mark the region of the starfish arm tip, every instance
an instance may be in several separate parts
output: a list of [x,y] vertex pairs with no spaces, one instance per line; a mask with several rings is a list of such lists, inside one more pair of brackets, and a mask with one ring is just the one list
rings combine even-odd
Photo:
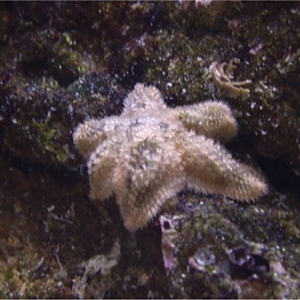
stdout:
[[183,106],[175,109],[173,113],[175,118],[182,122],[183,125],[189,130],[193,130],[197,134],[201,134],[218,141],[222,143],[225,143],[232,139],[236,136],[237,132],[237,123],[235,119],[229,106],[225,102],[221,101],[207,101],[200,103],[189,106]]
[[165,102],[164,104],[163,98],[160,92],[156,87],[152,86],[146,86],[140,83],[137,83],[134,88],[127,96],[124,101],[124,106],[123,115],[131,115],[135,113],[146,111],[150,112],[151,111],[158,113],[162,109],[166,108]]
[[100,124],[101,126],[101,121],[96,119],[91,119],[77,126],[73,134],[73,139],[74,143],[80,154],[86,158],[88,158],[91,154],[96,148],[101,140],[104,138],[103,133],[99,130]]

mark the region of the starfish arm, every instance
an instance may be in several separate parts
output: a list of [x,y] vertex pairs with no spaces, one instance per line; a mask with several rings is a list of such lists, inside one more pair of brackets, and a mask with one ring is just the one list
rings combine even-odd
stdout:
[[250,167],[240,163],[233,159],[227,151],[217,143],[203,136],[195,136],[194,139],[189,141],[189,145],[183,155],[183,159],[186,173],[188,178],[188,184],[191,188],[205,192],[222,194],[238,200],[247,201],[257,198],[267,193],[268,188],[263,176]]
[[118,142],[107,140],[103,144],[99,145],[95,151],[92,154],[88,162],[88,167],[90,186],[90,198],[96,200],[104,200],[110,197],[113,193],[112,177],[117,164],[119,151],[117,149],[121,146]]
[[162,109],[167,107],[163,100],[163,98],[159,90],[153,86],[146,87],[145,85],[139,83],[135,85],[134,90],[130,92],[124,101],[124,106],[123,115],[132,115],[136,113],[141,113],[145,111],[152,112],[158,112]]
[[92,119],[90,120],[78,125],[73,134],[73,140],[75,145],[77,149],[84,158],[88,158],[93,150],[96,148],[98,144],[98,140],[104,139],[103,134],[101,130],[100,132],[96,129],[101,126],[101,121],[96,119]]
[[237,132],[237,124],[228,105],[223,102],[219,101],[207,101],[202,103],[186,106],[179,107],[175,109],[170,110],[174,118],[182,122],[182,123],[186,129],[195,131],[196,134],[203,135],[218,141],[222,143],[225,143],[234,138]]
[[156,139],[146,140],[130,146],[130,155],[121,155],[122,159],[118,164],[113,180],[113,185],[115,189],[116,197],[124,223],[127,229],[134,231],[146,225],[149,220],[156,214],[167,199],[174,195],[184,187],[184,180],[180,173],[179,164],[180,166],[180,158],[174,150],[172,145],[167,141]]
[[115,132],[117,128],[121,126],[119,117],[108,117],[100,120],[96,119],[92,119],[85,122],[79,125],[78,125],[73,135],[73,139],[76,147],[82,156],[87,159],[100,143],[104,142],[108,138]]

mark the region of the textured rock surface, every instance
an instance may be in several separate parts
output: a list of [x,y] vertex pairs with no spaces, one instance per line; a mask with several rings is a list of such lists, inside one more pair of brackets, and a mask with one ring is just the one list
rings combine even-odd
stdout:
[[[213,2],[206,7],[188,1],[176,2],[92,2],[88,7],[79,2],[5,2],[0,4],[0,63],[0,190],[0,298],[56,297],[157,298],[220,298],[300,298],[299,252],[300,233],[299,212],[299,98],[300,93],[299,70],[300,9],[297,2],[277,2],[270,5],[265,2]],[[199,102],[209,99],[223,99],[230,104],[239,125],[238,138],[227,147],[246,163],[260,166],[271,185],[270,194],[259,203],[239,204],[225,199],[182,191],[164,205],[160,214],[144,229],[131,236],[123,225],[117,205],[112,201],[102,203],[96,208],[89,198],[88,176],[74,148],[72,134],[75,126],[90,117],[103,117],[122,113],[123,99],[138,81],[157,86],[165,97],[167,105],[171,107]],[[214,62],[224,65],[224,77],[235,83],[252,80],[248,87],[251,96],[246,99],[231,97],[216,86],[209,69]]]

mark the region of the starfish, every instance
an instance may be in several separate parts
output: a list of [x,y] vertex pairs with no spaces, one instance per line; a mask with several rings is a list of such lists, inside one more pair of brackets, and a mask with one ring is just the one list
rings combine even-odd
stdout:
[[232,139],[237,134],[237,124],[230,109],[225,103],[217,101],[208,101],[196,104],[173,108],[167,107],[159,90],[153,86],[147,87],[140,83],[135,85],[134,90],[129,93],[124,102],[124,107],[122,115],[88,120],[78,126],[73,135],[74,142],[79,152],[87,159],[90,184],[90,199],[103,200],[115,195],[126,228],[132,232],[144,226],[159,210],[166,200],[185,188],[189,188],[203,193],[218,193],[242,201],[248,201],[259,197],[267,193],[267,185],[262,175],[250,167],[236,161],[222,144]]

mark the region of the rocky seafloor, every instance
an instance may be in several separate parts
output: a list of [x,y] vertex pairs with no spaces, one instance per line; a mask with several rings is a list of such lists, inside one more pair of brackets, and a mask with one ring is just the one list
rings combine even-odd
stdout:
[[[162,2],[4,2],[0,3],[0,166],[0,298],[300,298],[300,193],[299,189],[300,177],[300,4],[296,2],[256,2],[246,1],[206,2],[200,1]],[[113,197],[106,202],[97,203],[90,201],[88,178],[84,162],[75,149],[72,139],[74,128],[86,118],[121,114],[124,98],[137,82],[154,85],[161,91],[170,107],[212,99],[222,99],[230,104],[239,125],[239,135],[227,146],[236,158],[261,170],[269,184],[269,194],[258,201],[247,203],[234,202],[219,195],[204,195],[183,190],[168,201],[148,226],[131,235],[125,228]]]

